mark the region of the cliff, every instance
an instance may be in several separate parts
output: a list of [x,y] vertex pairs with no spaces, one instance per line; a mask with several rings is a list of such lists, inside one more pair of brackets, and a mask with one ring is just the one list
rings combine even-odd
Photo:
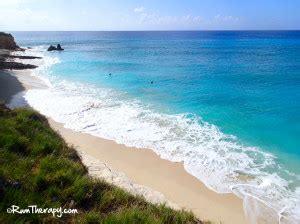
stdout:
[[2,49],[15,50],[19,48],[16,44],[16,43],[13,36],[11,34],[3,33],[5,32],[0,32],[0,49]]
[[19,63],[21,62],[15,62],[14,59],[41,59],[41,57],[30,56],[24,55],[15,55],[11,54],[13,50],[24,51],[26,50],[21,48],[16,44],[16,43],[13,36],[11,34],[3,33],[5,32],[0,32],[0,70],[8,70],[16,69],[14,70],[32,69],[37,68],[37,66],[29,64]]

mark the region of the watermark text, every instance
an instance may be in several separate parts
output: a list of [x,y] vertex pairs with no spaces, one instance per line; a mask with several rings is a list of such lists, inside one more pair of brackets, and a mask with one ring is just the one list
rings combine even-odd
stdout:
[[52,214],[54,218],[55,217],[62,217],[63,214],[76,214],[78,213],[77,209],[68,209],[60,207],[56,208],[40,208],[36,205],[31,205],[26,208],[20,208],[19,206],[13,205],[11,207],[7,209],[7,213],[14,214]]

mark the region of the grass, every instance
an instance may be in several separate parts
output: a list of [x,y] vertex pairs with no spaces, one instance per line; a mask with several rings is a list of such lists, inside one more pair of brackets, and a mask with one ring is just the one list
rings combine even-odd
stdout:
[[[31,109],[20,109],[10,110],[0,103],[0,223],[129,223],[202,223],[192,213],[184,211],[176,211],[161,205],[154,205],[147,202],[142,198],[134,196],[115,186],[109,184],[102,180],[92,178],[87,174],[87,170],[74,149],[68,146],[60,136],[50,128],[46,118]],[[61,218],[48,214],[9,214],[6,209],[14,205],[25,208],[30,205],[36,205],[40,208],[77,208],[78,214],[64,214]]]

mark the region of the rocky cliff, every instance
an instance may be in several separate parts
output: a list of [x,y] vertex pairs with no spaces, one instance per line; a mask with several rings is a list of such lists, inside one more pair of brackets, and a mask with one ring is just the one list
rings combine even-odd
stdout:
[[21,62],[17,62],[13,59],[22,59],[22,63],[25,59],[42,59],[39,57],[24,55],[14,55],[13,51],[17,50],[18,51],[25,51],[25,49],[20,48],[16,43],[13,36],[11,34],[3,33],[5,32],[0,32],[0,70],[5,70],[9,69],[10,70],[15,69],[13,70],[33,69],[37,67],[37,66],[29,64],[19,63]]
[[11,34],[3,33],[5,32],[0,32],[0,49],[2,49],[15,50],[19,48],[16,44],[16,43],[13,36]]

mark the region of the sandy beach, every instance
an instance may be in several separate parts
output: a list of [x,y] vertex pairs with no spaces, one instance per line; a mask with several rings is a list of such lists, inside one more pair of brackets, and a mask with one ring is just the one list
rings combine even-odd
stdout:
[[51,126],[61,134],[69,144],[71,144],[90,155],[107,164],[114,170],[125,173],[133,182],[147,186],[164,194],[168,199],[186,210],[192,210],[199,218],[216,222],[229,223],[246,223],[243,211],[242,200],[232,194],[218,194],[210,190],[198,180],[184,170],[182,163],[174,163],[162,159],[150,150],[133,148],[118,144],[112,141],[104,139],[87,134],[75,132],[69,129],[65,129],[62,124],[56,122],[50,119]]
[[[62,124],[49,119],[50,125],[62,135],[66,141],[80,151],[106,164],[115,171],[124,173],[132,182],[149,187],[154,190],[162,193],[166,198],[180,207],[191,211],[202,220],[209,220],[214,222],[231,223],[246,223],[242,200],[233,194],[218,194],[210,190],[202,183],[194,177],[185,171],[182,163],[175,163],[162,159],[149,149],[140,149],[118,144],[113,141],[107,140],[87,134],[77,132],[64,128]],[[1,85],[8,89],[13,91],[3,91],[6,89],[1,89],[0,99],[5,99],[8,103],[12,96],[25,89],[34,88],[44,88],[38,79],[30,76],[30,71],[18,71],[16,72],[1,72]]]

